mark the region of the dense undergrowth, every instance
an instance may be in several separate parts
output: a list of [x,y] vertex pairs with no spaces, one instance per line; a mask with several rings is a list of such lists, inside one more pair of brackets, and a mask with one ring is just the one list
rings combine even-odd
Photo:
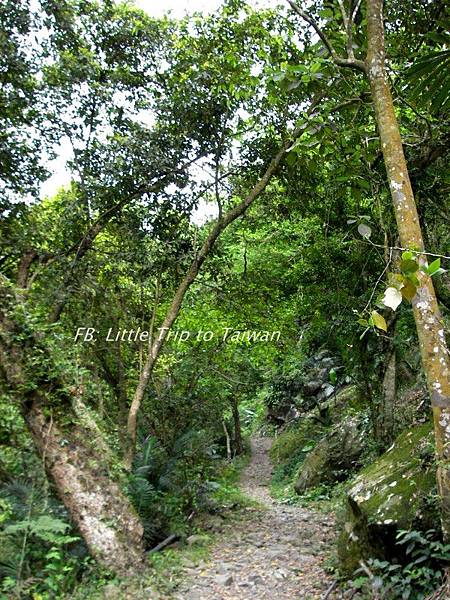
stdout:
[[[166,568],[176,580],[180,552],[206,552],[208,547],[185,549],[187,536],[202,533],[201,516],[247,503],[235,485],[251,432],[274,436],[272,494],[281,502],[305,504],[336,512],[339,537],[334,573],[361,597],[421,598],[440,585],[449,550],[440,537],[431,412],[411,303],[420,283],[431,275],[440,308],[439,344],[443,346],[450,329],[449,227],[448,126],[448,14],[444,1],[392,0],[384,3],[389,77],[426,250],[419,261],[417,247],[401,247],[391,196],[384,164],[369,83],[362,74],[335,67],[309,28],[300,26],[294,13],[225,0],[217,11],[184,19],[154,18],[129,3],[95,0],[3,0],[0,4],[0,237],[0,591],[7,598],[94,597],[106,583],[120,580],[99,563],[122,570],[131,551],[117,525],[122,515],[108,513],[103,524],[116,542],[116,565],[110,565],[108,551],[95,564],[87,549],[96,541],[96,531],[79,532],[74,525],[79,511],[65,495],[76,469],[86,498],[97,481],[116,492],[118,505],[135,525],[130,540],[143,523],[145,552],[174,533],[181,548],[148,557],[153,567],[136,586],[136,595],[154,580],[162,587]],[[339,52],[344,51],[345,9],[357,4],[351,50],[362,57],[366,48],[367,3],[313,1],[307,4]],[[71,182],[46,194],[40,187],[49,179],[52,160],[66,144],[73,148],[64,163]],[[157,351],[150,350],[173,308],[178,316]],[[207,210],[232,217],[245,198],[254,199],[227,223],[206,219]],[[59,455],[66,472],[52,472]],[[130,410],[140,396],[138,414]],[[148,336],[121,334],[140,330]]]
[[[136,582],[136,591],[154,585],[163,590],[169,590],[167,574],[171,572],[174,586],[184,558],[205,556],[211,537],[206,534],[203,545],[188,548],[182,543],[190,534],[203,533],[200,522],[203,514],[221,513],[251,505],[251,501],[240,492],[237,485],[241,470],[249,459],[248,454],[236,458],[231,462],[223,459],[223,449],[200,431],[190,431],[178,438],[169,454],[152,436],[145,440],[136,456],[132,472],[127,478],[126,489],[143,523],[146,548],[150,550],[171,534],[175,534],[183,551],[168,550],[162,554],[150,554],[148,559],[152,574],[142,582]],[[11,461],[17,461],[17,456],[27,463],[27,476],[12,477],[0,487],[0,506],[2,510],[0,518],[0,590],[5,597],[27,597],[37,600],[67,597],[94,597],[108,583],[119,583],[114,574],[98,568],[88,553],[86,546],[72,525],[66,511],[48,484],[39,461],[25,447],[9,457]],[[16,414],[10,425],[18,439],[23,434],[20,417]]]

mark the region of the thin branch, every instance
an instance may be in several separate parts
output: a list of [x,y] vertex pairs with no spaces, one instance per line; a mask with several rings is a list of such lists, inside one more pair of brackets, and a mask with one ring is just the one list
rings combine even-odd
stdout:
[[[398,246],[386,246],[381,244],[377,244],[366,239],[367,240],[358,240],[374,247],[381,248],[381,249],[405,251],[411,251],[411,248],[409,248]],[[441,258],[448,260],[450,260],[450,256],[448,256],[441,254],[434,253],[423,251],[425,250],[417,251],[417,254],[434,257]]]
[[218,215],[219,219],[221,219],[223,214],[221,198],[220,199],[219,181],[219,177],[220,163],[219,158],[220,157],[216,156],[215,165],[215,172],[214,181],[215,195],[216,201],[218,208]]
[[349,24],[350,22],[346,12],[343,0],[338,0],[338,2],[342,17],[346,33],[348,34]]
[[309,15],[304,11],[292,0],[287,0],[292,9],[304,20],[311,25],[324,44],[333,59],[337,55],[335,50],[331,43],[316,21]]
[[293,10],[314,29],[317,34],[328,51],[332,59],[336,65],[355,69],[366,73],[366,65],[364,61],[356,59],[353,57],[349,58],[345,58],[338,55],[330,41],[317,22],[309,14],[304,11],[292,0],[287,0],[287,1]]
[[367,310],[371,303],[376,291],[378,286],[382,279],[384,275],[387,271],[392,261],[393,249],[389,247],[389,256],[384,269],[378,278],[373,289],[370,297],[363,311],[364,312]]
[[356,15],[357,15],[361,5],[362,0],[358,0],[358,1],[355,6],[353,11],[351,14],[350,20],[353,24],[355,21]]
[[[358,12],[361,4],[361,0],[358,0],[353,10],[350,15],[347,31],[347,53],[350,58],[354,59],[353,42],[353,27],[355,24],[355,19]],[[351,6],[350,9],[351,11]]]
[[233,385],[242,385],[246,386],[251,384],[248,382],[244,382],[236,380],[232,378],[218,369],[211,367],[212,371],[218,374],[228,382],[232,384]]
[[220,175],[217,179],[215,178],[213,182],[210,183],[205,185],[202,190],[201,190],[194,196],[192,200],[193,202],[194,203],[207,193],[211,188],[215,188],[217,184],[223,181],[223,180],[236,173],[235,169],[228,171],[222,175]]

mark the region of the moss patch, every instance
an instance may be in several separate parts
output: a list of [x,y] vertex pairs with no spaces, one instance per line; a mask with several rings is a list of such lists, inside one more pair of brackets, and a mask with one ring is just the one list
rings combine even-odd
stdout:
[[428,500],[435,487],[435,467],[433,463],[433,441],[432,424],[428,422],[404,431],[396,440],[392,447],[372,464],[361,471],[348,493],[344,529],[340,537],[338,548],[341,566],[346,574],[351,574],[358,564],[358,559],[373,556],[387,559],[394,546],[396,532],[400,529],[425,528],[435,519],[435,515],[431,515]]

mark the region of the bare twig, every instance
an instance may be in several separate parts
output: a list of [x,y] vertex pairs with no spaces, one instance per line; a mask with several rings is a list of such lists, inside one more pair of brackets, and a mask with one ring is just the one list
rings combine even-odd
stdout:
[[369,307],[374,296],[377,288],[384,275],[387,271],[392,261],[392,257],[393,251],[391,247],[390,249],[389,256],[384,269],[378,278],[373,289],[370,297],[365,307],[363,312],[365,312],[368,308]]
[[[381,244],[377,244],[368,240],[359,240],[362,242],[378,248],[392,250],[406,251],[410,251],[412,248],[408,248],[399,246],[386,246]],[[417,251],[417,254],[450,260],[450,256],[446,256],[446,255],[428,252],[424,251],[425,250]]]
[[330,585],[322,597],[321,600],[327,600],[332,592],[336,587],[338,583],[337,579],[336,581],[335,579]]

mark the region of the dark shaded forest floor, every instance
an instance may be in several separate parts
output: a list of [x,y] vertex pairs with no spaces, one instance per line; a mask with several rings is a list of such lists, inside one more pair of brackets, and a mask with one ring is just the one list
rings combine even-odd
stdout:
[[[252,443],[252,456],[250,462],[243,472],[240,486],[243,492],[261,505],[244,509],[244,514],[239,519],[223,522],[218,540],[211,549],[208,559],[198,565],[188,564],[184,567],[185,577],[172,597],[177,600],[200,600],[321,599],[334,580],[326,571],[324,566],[330,554],[334,535],[332,516],[306,508],[281,504],[270,497],[269,490],[272,469],[268,453],[271,445],[271,438],[253,438]],[[335,597],[332,592],[327,598]]]

